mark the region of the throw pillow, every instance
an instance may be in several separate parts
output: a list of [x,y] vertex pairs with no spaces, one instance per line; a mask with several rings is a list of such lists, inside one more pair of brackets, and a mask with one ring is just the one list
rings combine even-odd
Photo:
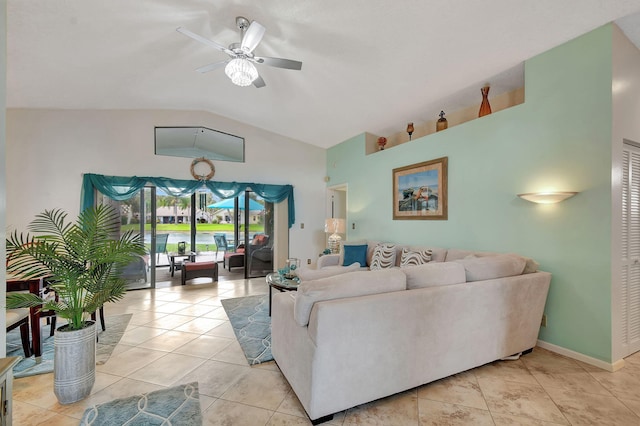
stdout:
[[404,268],[410,266],[414,266],[421,265],[427,263],[431,261],[432,251],[431,249],[417,250],[413,250],[409,248],[403,248],[401,256],[400,268]]
[[367,265],[366,259],[367,249],[367,244],[363,245],[347,245],[343,246],[344,254],[343,266],[348,266],[354,263],[360,263],[360,265]]
[[377,244],[374,250],[370,267],[371,270],[383,269],[390,268],[395,266],[396,258],[396,249],[394,244]]

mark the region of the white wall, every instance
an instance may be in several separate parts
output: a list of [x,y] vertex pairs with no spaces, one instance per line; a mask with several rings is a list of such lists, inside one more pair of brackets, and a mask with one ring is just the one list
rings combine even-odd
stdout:
[[612,286],[612,361],[617,361],[625,356],[621,335],[622,321],[620,308],[621,300],[620,276],[621,268],[621,209],[622,153],[623,141],[626,140],[640,144],[640,84],[640,52],[636,46],[632,44],[620,29],[614,24],[612,38],[613,47],[612,52],[612,180]]
[[216,172],[213,181],[238,181],[293,185],[296,211],[296,222],[290,232],[290,256],[315,260],[324,247],[325,150],[209,113],[200,111],[140,110],[50,110],[8,109],[7,114],[7,225],[9,229],[23,229],[34,216],[45,209],[62,208],[72,214],[78,213],[82,174],[89,173],[123,176],[159,176],[182,179],[193,179],[190,173],[191,159],[154,155],[154,126],[203,126],[240,136],[245,138],[245,163],[214,161]]

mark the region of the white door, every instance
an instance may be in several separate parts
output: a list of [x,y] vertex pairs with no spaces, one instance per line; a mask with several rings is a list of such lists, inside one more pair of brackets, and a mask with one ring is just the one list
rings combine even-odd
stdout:
[[625,142],[623,150],[622,215],[622,221],[621,250],[622,258],[620,310],[621,314],[623,358],[640,350],[640,148]]

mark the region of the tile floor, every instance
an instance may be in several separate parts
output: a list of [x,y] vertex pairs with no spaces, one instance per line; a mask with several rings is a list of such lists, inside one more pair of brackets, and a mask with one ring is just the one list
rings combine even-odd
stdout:
[[[105,308],[106,315],[133,313],[129,327],[108,362],[97,367],[96,383],[89,399],[65,407],[58,404],[52,390],[52,374],[14,380],[14,425],[77,425],[87,406],[191,381],[198,381],[205,425],[257,426],[262,425],[310,425],[295,395],[273,361],[254,367],[248,366],[220,303],[221,299],[268,292],[264,279],[227,281],[211,284],[205,279],[198,279],[184,287],[161,283],[158,289],[128,292],[124,300]],[[624,369],[613,374],[536,347],[535,351],[516,361],[496,362],[337,414],[330,425],[640,425],[640,352],[628,358]]]

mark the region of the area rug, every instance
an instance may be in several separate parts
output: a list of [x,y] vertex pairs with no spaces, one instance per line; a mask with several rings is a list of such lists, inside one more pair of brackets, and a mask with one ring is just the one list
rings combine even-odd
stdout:
[[268,314],[269,295],[257,295],[253,296],[220,300],[230,321],[239,343],[243,350],[249,364],[253,365],[273,360],[271,349],[271,319]]
[[177,426],[182,425],[187,426],[202,425],[201,407],[199,399],[198,382],[185,384],[140,395],[115,400],[88,408],[84,413],[80,425],[85,426],[146,425],[168,425]]
[[[7,334],[7,356],[18,356],[23,358],[14,368],[14,377],[18,378],[41,374],[53,372],[54,341],[54,337],[49,336],[50,326],[42,326],[41,333],[43,339],[42,346],[42,363],[36,364],[34,355],[29,358],[24,358],[24,354],[21,343],[19,329],[13,330]],[[106,330],[103,332],[98,322],[97,328],[98,332],[98,340],[96,348],[96,365],[104,364],[109,358],[112,352],[124,333],[133,314],[124,314],[122,315],[110,316],[105,318]]]

